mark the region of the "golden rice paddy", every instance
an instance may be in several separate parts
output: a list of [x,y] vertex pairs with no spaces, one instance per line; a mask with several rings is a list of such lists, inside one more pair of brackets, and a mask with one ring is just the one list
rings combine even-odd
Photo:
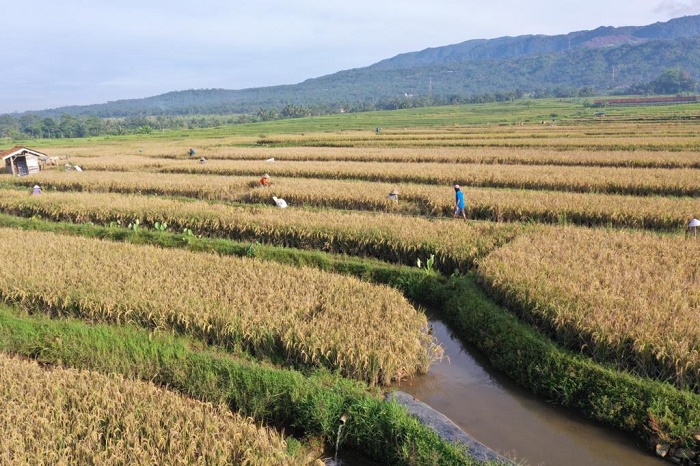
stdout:
[[292,457],[288,452],[285,439],[273,430],[256,425],[252,420],[231,412],[226,406],[217,406],[192,400],[145,382],[130,380],[117,376],[64,368],[44,369],[34,362],[13,358],[0,354],[0,456],[0,464],[16,465],[83,464],[190,464],[225,465],[236,464],[263,465],[294,465],[323,464],[301,454]]
[[[85,172],[58,172],[59,168],[48,169],[33,179],[47,188],[44,196],[31,196],[15,188],[25,180],[6,181],[0,195],[0,211],[55,220],[127,225],[138,219],[145,228],[166,221],[171,231],[192,230],[199,234],[368,256],[408,264],[434,253],[442,272],[476,267],[490,289],[567,345],[577,347],[599,359],[684,386],[698,386],[697,336],[691,316],[698,311],[698,301],[679,302],[678,293],[694,297],[698,287],[692,260],[694,240],[681,237],[689,219],[700,217],[700,145],[693,121],[661,122],[592,121],[575,126],[513,125],[424,129],[387,129],[379,133],[356,131],[171,140],[163,137],[120,143],[113,141],[61,149]],[[462,222],[450,219],[454,182],[464,186],[469,217],[480,221]],[[388,371],[385,380],[422,365],[412,362]],[[663,237],[613,229],[618,227],[664,231]],[[272,174],[273,186],[266,190],[255,184],[263,173]],[[280,210],[272,207],[271,196],[285,197],[291,208]],[[399,189],[399,204],[387,200],[388,191]],[[579,227],[544,228],[543,223],[575,224]],[[187,157],[188,147],[197,147],[197,157]],[[209,160],[198,164],[201,155]]]
[[[442,353],[430,333],[425,315],[416,311],[397,290],[309,268],[298,268],[251,259],[219,256],[78,238],[67,238],[56,234],[0,229],[0,240],[6,249],[5,264],[0,270],[0,295],[5,301],[51,312],[56,315],[73,315],[89,321],[103,321],[120,324],[134,323],[151,328],[173,329],[224,345],[240,346],[257,355],[282,355],[288,364],[295,366],[325,366],[348,377],[383,384],[427,371],[429,364]],[[38,247],[26,249],[28,243]]]
[[525,319],[536,322],[567,346],[574,347],[602,362],[614,362],[620,367],[651,377],[670,381],[681,387],[700,388],[700,327],[698,321],[700,306],[700,272],[697,259],[698,243],[694,239],[681,236],[659,236],[647,233],[595,230],[569,227],[543,229],[535,234],[524,234],[488,256],[479,266],[479,276],[501,299],[520,311]]

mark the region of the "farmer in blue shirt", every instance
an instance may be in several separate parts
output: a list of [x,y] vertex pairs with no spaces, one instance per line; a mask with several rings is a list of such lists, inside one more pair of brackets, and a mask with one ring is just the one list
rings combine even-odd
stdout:
[[455,194],[455,208],[453,214],[453,218],[456,218],[460,213],[466,222],[467,218],[465,212],[465,206],[464,195],[459,185],[455,184],[454,186]]

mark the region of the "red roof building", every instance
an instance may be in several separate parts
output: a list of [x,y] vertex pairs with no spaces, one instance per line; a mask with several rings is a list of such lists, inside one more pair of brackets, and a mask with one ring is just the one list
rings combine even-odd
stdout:
[[5,173],[18,176],[25,176],[33,173],[37,173],[41,170],[39,160],[44,161],[48,158],[46,154],[24,147],[16,146],[0,154],[5,166]]

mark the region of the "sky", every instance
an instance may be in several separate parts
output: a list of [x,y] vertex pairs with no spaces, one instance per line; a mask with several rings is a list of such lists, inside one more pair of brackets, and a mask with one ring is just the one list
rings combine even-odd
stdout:
[[4,2],[0,9],[0,113],[19,112],[153,96],[172,91],[209,88],[240,89],[297,83],[348,69],[364,67],[399,54],[479,39],[530,34],[554,35],[606,26],[641,26],[682,16],[700,14],[700,0],[359,0],[257,0],[250,2],[231,0],[25,0]]

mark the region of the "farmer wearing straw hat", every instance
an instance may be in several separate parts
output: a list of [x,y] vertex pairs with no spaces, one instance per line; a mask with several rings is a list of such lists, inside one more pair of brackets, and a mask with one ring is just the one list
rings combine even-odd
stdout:
[[388,199],[395,202],[396,203],[398,203],[398,194],[399,194],[398,190],[394,188],[389,194],[387,197],[387,199]]
[[453,214],[453,218],[456,218],[458,214],[461,214],[465,221],[467,221],[465,210],[465,206],[464,195],[462,191],[461,192],[461,187],[457,184],[454,185],[455,195],[455,208]]
[[271,185],[270,181],[270,177],[267,173],[263,175],[259,182],[262,188],[263,187],[268,187]]
[[39,185],[34,185],[32,189],[31,195],[37,195],[42,194],[42,191]]

